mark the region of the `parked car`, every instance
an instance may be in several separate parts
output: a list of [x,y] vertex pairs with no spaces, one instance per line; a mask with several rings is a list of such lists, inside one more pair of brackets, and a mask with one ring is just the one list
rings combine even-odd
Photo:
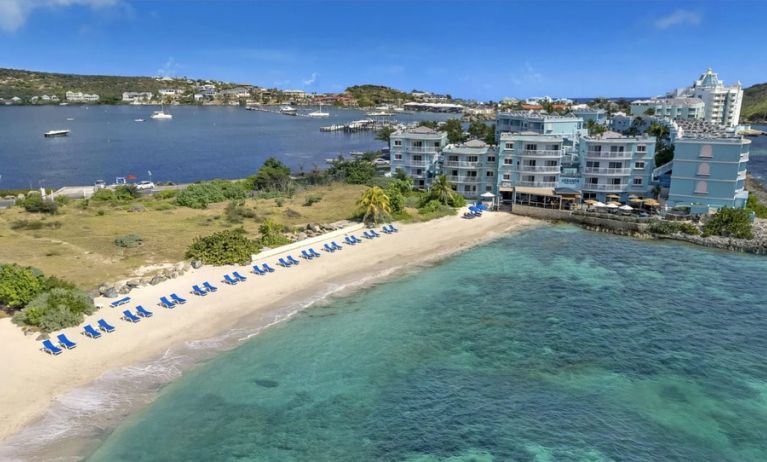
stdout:
[[153,182],[149,181],[142,181],[136,184],[136,188],[139,190],[151,190],[155,188],[155,186]]
[[106,182],[103,180],[97,180],[94,185],[94,189],[96,190],[103,189],[106,187]]

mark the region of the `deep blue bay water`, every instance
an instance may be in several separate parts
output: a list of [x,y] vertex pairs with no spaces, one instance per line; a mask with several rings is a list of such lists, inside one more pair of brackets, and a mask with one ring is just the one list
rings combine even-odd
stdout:
[[[117,176],[135,175],[141,179],[147,179],[147,171],[152,171],[154,181],[194,182],[201,179],[224,178],[242,178],[256,171],[267,157],[275,156],[296,170],[310,170],[315,166],[326,167],[325,159],[354,151],[378,150],[387,145],[376,139],[373,132],[346,134],[342,132],[322,133],[319,127],[367,118],[364,111],[334,108],[323,108],[332,115],[327,118],[292,117],[228,106],[172,106],[165,109],[175,117],[171,120],[159,121],[148,118],[156,106],[98,106],[44,106],[0,107],[0,188],[55,187],[93,184],[98,178],[111,182]],[[442,120],[452,116],[446,114],[418,113],[397,115],[396,120],[403,122],[419,120]],[[54,129],[71,129],[70,137],[44,138],[43,133]],[[301,113],[309,112],[314,108],[300,108]],[[145,118],[145,123],[133,122],[137,118]]]
[[465,252],[431,268],[406,275],[320,307],[311,308],[197,368],[163,390],[154,404],[124,421],[90,457],[90,461],[431,461],[762,461],[767,460],[767,286],[763,285],[767,262],[764,258],[709,250],[671,243],[646,242],[559,226],[511,236]]

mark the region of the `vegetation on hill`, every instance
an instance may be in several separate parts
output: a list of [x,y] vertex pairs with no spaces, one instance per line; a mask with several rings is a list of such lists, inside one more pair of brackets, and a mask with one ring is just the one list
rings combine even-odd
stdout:
[[366,84],[368,85],[359,85],[348,87],[345,91],[351,95],[356,101],[359,106],[364,107],[374,106],[380,104],[400,104],[408,101],[412,101],[413,97],[408,93],[385,86]]
[[749,239],[753,238],[752,225],[750,219],[750,211],[746,209],[722,208],[717,213],[710,217],[704,226],[703,231],[703,236],[716,236],[731,237],[743,239]]
[[741,120],[755,122],[767,121],[767,83],[760,83],[744,89],[744,93],[741,111]]

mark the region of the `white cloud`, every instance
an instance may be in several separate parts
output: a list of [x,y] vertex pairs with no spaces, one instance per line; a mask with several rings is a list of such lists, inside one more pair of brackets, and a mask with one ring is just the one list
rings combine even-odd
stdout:
[[543,79],[542,75],[534,69],[532,65],[528,62],[525,62],[523,70],[512,75],[511,77],[511,81],[514,85],[519,86],[525,86],[540,83]]
[[94,8],[111,7],[121,4],[122,0],[0,0],[0,29],[9,32],[14,32],[23,26],[34,10],[42,8],[47,8],[68,7],[76,5]]
[[162,76],[175,77],[179,69],[179,64],[172,56],[167,59],[165,63],[161,68],[157,70],[157,75]]
[[701,13],[693,11],[681,9],[678,9],[665,16],[656,19],[654,22],[655,27],[659,29],[667,29],[674,26],[681,25],[691,25],[696,26],[700,24],[702,19]]
[[311,76],[309,79],[303,80],[303,84],[306,86],[312,85],[316,82],[318,75],[315,71],[311,75]]

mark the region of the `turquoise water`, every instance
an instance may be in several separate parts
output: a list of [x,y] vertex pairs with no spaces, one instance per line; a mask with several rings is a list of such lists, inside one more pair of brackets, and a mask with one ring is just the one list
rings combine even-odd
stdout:
[[767,461],[767,288],[763,283],[767,259],[706,250],[682,245],[645,242],[558,226],[509,237],[459,255],[438,266],[388,282],[322,307],[312,308],[215,359],[165,389],[152,406],[125,421],[91,457],[91,461],[369,461],[576,461]]

